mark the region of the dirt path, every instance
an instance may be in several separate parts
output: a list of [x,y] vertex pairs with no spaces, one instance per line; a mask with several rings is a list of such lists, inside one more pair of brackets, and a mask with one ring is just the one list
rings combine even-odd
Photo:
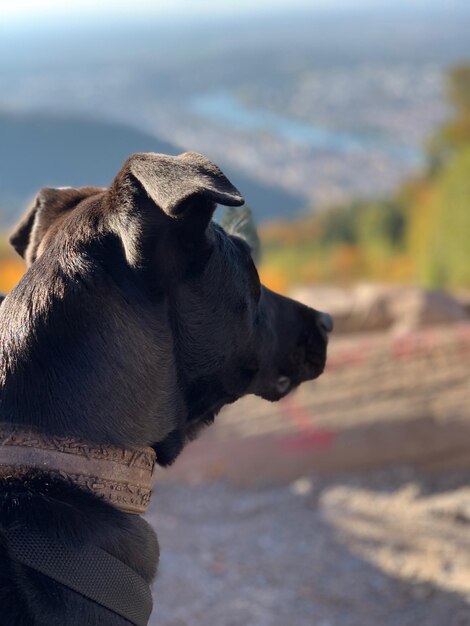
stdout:
[[155,608],[151,626],[378,626],[470,626],[470,492],[466,473],[423,474],[411,469],[396,469],[324,479],[304,477],[289,485],[260,490],[240,490],[220,482],[192,486],[163,484],[158,486],[149,519],[158,532],[162,551],[160,575],[155,587]]

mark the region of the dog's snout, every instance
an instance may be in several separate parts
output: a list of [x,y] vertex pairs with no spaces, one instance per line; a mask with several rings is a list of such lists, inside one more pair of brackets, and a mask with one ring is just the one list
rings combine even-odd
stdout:
[[333,328],[333,320],[332,316],[327,313],[322,312],[318,312],[318,324],[323,331],[327,333],[328,333],[332,332]]

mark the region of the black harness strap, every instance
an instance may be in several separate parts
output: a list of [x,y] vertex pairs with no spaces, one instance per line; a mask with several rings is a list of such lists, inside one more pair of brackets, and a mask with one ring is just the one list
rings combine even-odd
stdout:
[[121,616],[136,626],[147,626],[152,609],[152,598],[150,588],[146,581],[132,569],[119,560],[100,548],[89,546],[77,551],[38,532],[32,532],[25,528],[12,528],[4,531],[7,539],[11,558],[43,574]]

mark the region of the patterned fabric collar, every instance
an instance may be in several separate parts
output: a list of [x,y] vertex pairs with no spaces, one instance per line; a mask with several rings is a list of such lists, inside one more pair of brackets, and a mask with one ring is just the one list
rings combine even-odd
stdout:
[[60,437],[43,434],[23,426],[0,423],[0,478],[17,477],[33,470],[56,474],[108,501],[119,509],[128,513],[143,514],[149,505],[152,491],[152,481],[156,458],[155,451],[151,448],[126,449],[108,445],[96,445],[71,437]]

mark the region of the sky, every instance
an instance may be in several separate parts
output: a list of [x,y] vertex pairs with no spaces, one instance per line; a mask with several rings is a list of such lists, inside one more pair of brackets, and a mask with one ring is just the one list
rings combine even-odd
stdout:
[[[387,9],[398,5],[410,8],[422,8],[430,4],[437,4],[436,0],[272,0],[84,0],[6,0],[0,0],[0,20],[4,22],[23,20],[38,17],[84,14],[104,14],[115,15],[119,13],[142,14],[149,13],[165,15],[177,15],[184,11],[185,15],[202,15],[210,13],[243,13],[299,8],[324,10],[353,9],[364,8]],[[467,0],[447,0],[446,6],[464,6]]]
[[[311,5],[312,0],[276,0],[218,0],[99,0],[72,0],[67,3],[61,0],[5,0],[0,0],[0,10],[2,17],[20,17],[33,14],[75,11],[88,12],[102,11],[106,9],[114,12],[119,11],[130,11],[174,14],[182,10],[193,13],[202,12],[206,13],[210,11],[227,12],[249,10],[255,7],[259,9],[274,7],[285,7],[294,5],[303,6]],[[313,0],[313,2],[322,5],[328,4],[328,0]],[[334,3],[335,1],[348,3],[348,0],[330,0]]]

